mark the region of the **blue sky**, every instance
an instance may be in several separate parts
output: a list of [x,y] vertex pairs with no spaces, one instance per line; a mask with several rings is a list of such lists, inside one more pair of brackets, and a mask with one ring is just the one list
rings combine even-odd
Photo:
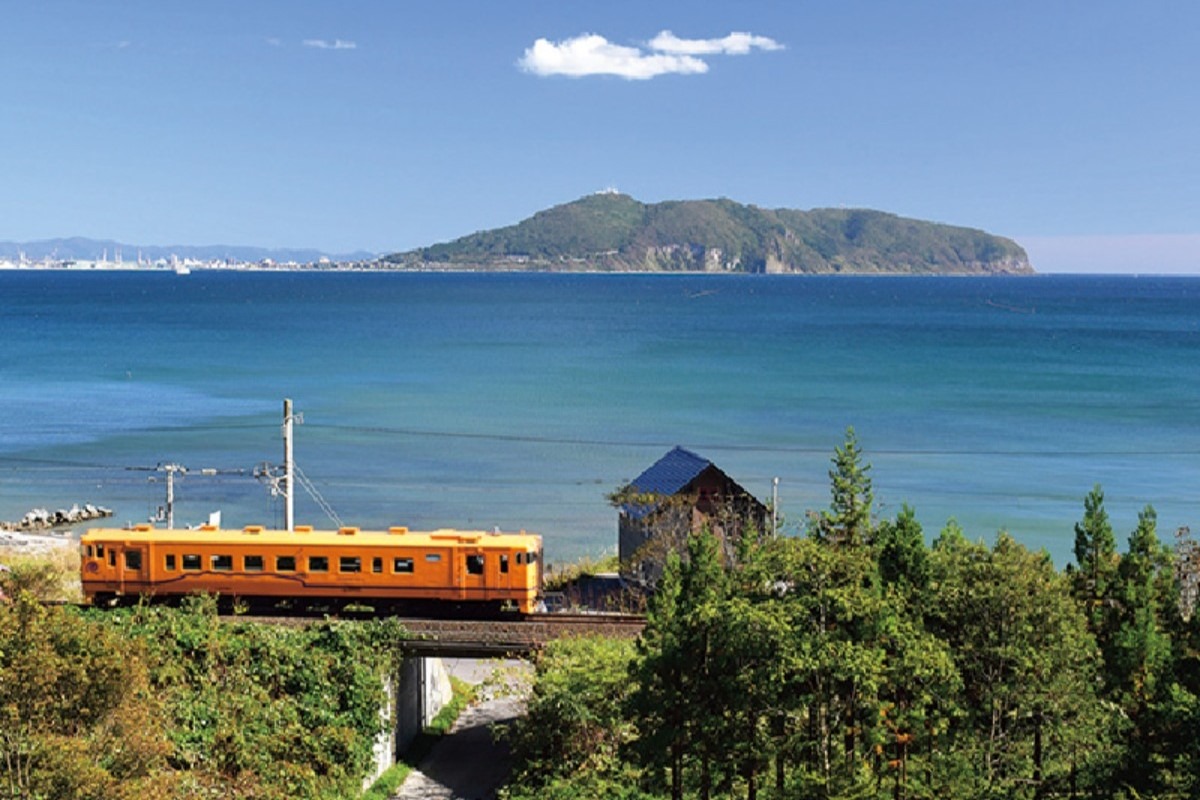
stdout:
[[646,201],[723,197],[767,207],[855,206],[989,230],[1018,239],[1041,271],[1200,272],[1200,4],[1187,2],[919,1],[643,2],[389,2],[50,0],[6,4],[1,35],[0,241],[78,235],[143,244],[230,244],[392,252],[515,222],[536,211],[607,187]]

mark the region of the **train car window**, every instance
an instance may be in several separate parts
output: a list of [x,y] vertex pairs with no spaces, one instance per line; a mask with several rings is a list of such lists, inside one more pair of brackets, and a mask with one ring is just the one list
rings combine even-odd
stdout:
[[538,559],[538,555],[535,551],[527,554],[527,564],[533,564],[537,563]]
[[393,565],[393,573],[414,573],[414,562],[412,558],[401,558],[394,558]]
[[308,560],[308,567],[310,572],[328,572],[329,568],[329,559],[325,556],[310,556]]
[[93,557],[93,547],[90,545],[85,545],[85,553],[87,557]]
[[108,552],[108,563],[110,567],[116,567],[116,551],[111,549]]
[[440,553],[427,553],[425,556],[425,561],[434,563],[440,562],[442,557]]
[[229,571],[233,569],[233,559],[232,555],[213,555],[211,558],[212,570]]
[[174,571],[176,568],[176,554],[166,554],[165,557],[165,569],[169,571]]
[[243,561],[243,571],[262,571],[264,568],[264,558],[260,555],[245,555]]
[[96,550],[96,556],[100,557],[104,556],[105,552],[103,545],[97,545]]
[[499,557],[499,565],[501,574],[509,572],[509,554],[501,554]]
[[523,553],[519,552],[516,555],[516,562],[518,566],[524,564]]
[[281,572],[294,572],[296,569],[296,558],[293,556],[277,556],[275,562],[276,571]]
[[379,557],[375,557],[372,561],[372,572],[378,574],[383,572],[383,559]]
[[140,570],[142,565],[142,553],[138,550],[128,550],[124,552],[125,568],[131,570]]
[[466,567],[468,574],[477,575],[482,575],[484,572],[484,559],[483,555],[474,554],[466,556]]
[[362,570],[361,558],[356,556],[341,556],[339,559],[339,572],[346,573],[360,573]]
[[197,554],[184,554],[182,557],[182,568],[185,570],[201,570],[201,556]]

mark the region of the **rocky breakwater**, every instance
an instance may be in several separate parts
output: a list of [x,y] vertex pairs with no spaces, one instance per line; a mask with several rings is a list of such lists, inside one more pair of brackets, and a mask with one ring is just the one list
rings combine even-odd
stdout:
[[18,522],[0,522],[0,530],[29,533],[53,530],[112,516],[114,511],[104,507],[87,504],[82,506],[75,504],[69,509],[48,510],[44,508],[37,508],[27,512]]

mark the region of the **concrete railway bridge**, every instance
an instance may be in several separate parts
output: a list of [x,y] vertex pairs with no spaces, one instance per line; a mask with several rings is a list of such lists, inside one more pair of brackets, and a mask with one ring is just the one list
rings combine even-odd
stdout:
[[[386,732],[376,741],[374,771],[363,784],[368,786],[403,755],[421,731],[428,726],[451,697],[450,680],[442,659],[498,659],[531,658],[549,642],[559,638],[593,635],[627,638],[635,638],[644,628],[644,617],[634,615],[550,613],[529,616],[519,620],[458,620],[401,618],[400,622],[414,637],[404,643],[405,657],[397,673],[385,678],[385,689],[389,702],[380,712],[386,722]],[[303,618],[268,618],[239,616],[232,618],[241,621],[252,620],[278,624],[303,625],[311,621]]]

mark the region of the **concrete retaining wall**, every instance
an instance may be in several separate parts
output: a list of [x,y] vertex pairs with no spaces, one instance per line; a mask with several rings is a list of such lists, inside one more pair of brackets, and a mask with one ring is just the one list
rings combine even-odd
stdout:
[[364,782],[364,788],[368,787],[406,751],[420,732],[428,726],[452,697],[452,689],[448,673],[440,658],[405,658],[397,675],[384,676],[386,704],[379,712],[385,725],[384,732],[377,738],[374,748],[374,763],[371,773]]

